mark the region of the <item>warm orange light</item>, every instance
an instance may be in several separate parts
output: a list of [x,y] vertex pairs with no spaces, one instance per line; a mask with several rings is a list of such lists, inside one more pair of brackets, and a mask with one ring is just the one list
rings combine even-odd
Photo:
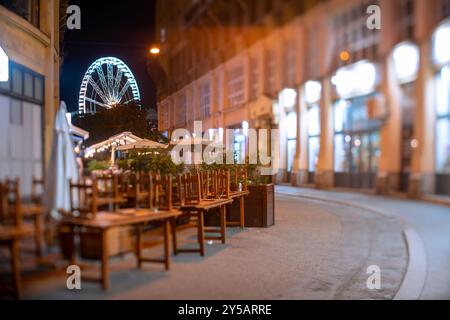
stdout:
[[341,51],[339,56],[342,62],[343,61],[348,61],[350,57],[350,55],[348,51]]
[[160,53],[160,49],[156,47],[152,47],[150,50],[150,53],[154,55],[156,55]]

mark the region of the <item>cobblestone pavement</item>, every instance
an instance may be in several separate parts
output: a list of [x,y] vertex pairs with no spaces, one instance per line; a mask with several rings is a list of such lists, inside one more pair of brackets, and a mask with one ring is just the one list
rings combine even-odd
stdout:
[[426,280],[421,294],[419,299],[450,299],[450,207],[444,205],[440,205],[419,201],[389,197],[382,197],[368,194],[332,191],[326,191],[304,188],[297,188],[282,186],[277,186],[276,189],[278,193],[307,197],[318,197],[330,200],[334,200],[346,202],[373,208],[384,213],[401,219],[416,231],[424,243],[426,254]]
[[[83,283],[80,291],[65,290],[66,275],[63,271],[34,274],[27,273],[25,277],[25,298],[48,299],[331,299],[392,299],[399,288],[407,266],[407,252],[402,233],[404,225],[400,219],[377,214],[369,211],[343,205],[277,194],[276,201],[276,225],[266,229],[247,228],[242,231],[236,228],[229,228],[227,245],[217,244],[207,245],[207,255],[203,259],[195,254],[181,254],[174,258],[170,272],[161,271],[161,267],[147,264],[142,270],[137,270],[134,256],[112,259],[111,289],[104,293],[97,284]],[[369,290],[366,285],[369,276],[366,272],[369,265],[378,265],[381,269],[381,290]],[[189,229],[180,233],[181,242],[194,240],[195,230]],[[84,274],[95,273],[97,269],[93,264],[83,263],[82,270]],[[145,250],[148,255],[161,254],[161,245]]]

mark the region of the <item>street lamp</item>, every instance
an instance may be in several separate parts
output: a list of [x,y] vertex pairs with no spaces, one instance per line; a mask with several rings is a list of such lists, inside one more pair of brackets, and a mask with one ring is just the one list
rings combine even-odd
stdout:
[[160,53],[160,49],[158,47],[154,46],[150,49],[150,53],[153,55],[158,55]]

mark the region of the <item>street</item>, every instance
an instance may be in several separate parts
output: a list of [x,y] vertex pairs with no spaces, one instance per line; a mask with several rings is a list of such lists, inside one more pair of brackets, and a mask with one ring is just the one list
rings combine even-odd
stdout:
[[[104,293],[97,284],[83,282],[81,290],[70,291],[65,288],[67,274],[62,271],[49,271],[48,275],[35,277],[31,274],[25,277],[25,298],[42,299],[301,299],[394,299],[403,285],[403,298],[414,299],[444,299],[450,297],[450,278],[447,272],[449,264],[450,242],[447,237],[450,226],[450,211],[448,207],[355,193],[324,191],[278,186],[276,200],[276,225],[266,229],[247,229],[228,228],[229,242],[225,245],[215,243],[207,246],[206,257],[202,258],[194,254],[181,254],[173,258],[173,268],[168,272],[162,271],[159,266],[145,265],[141,271],[136,269],[133,255],[112,259],[112,289]],[[407,242],[403,233],[406,228],[415,228],[426,247],[426,282],[420,285],[420,271],[412,280],[413,284],[403,283],[408,268],[409,258]],[[376,265],[381,270],[381,289],[367,289],[367,267]],[[186,241],[194,239],[195,229],[188,229],[180,232],[180,238]],[[82,272],[95,273],[96,267],[93,263],[83,263]],[[146,254],[161,254],[161,245],[146,249]],[[423,287],[418,297],[415,287]],[[359,206],[374,207],[366,210]]]

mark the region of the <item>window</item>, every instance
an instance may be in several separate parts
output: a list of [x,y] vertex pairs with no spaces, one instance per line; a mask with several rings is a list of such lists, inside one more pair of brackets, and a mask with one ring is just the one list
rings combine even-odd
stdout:
[[275,76],[276,68],[275,53],[273,49],[267,49],[266,52],[266,79],[265,90],[267,93],[271,93],[275,91]]
[[287,129],[286,127],[287,133],[287,169],[288,173],[293,171],[293,167],[295,156],[296,151],[297,125],[297,117],[295,112],[290,112],[287,116]]
[[239,66],[232,69],[231,70],[228,75],[229,76],[228,87],[228,102],[230,107],[238,106],[244,104],[245,100],[245,96],[244,91],[245,93],[244,78],[244,70],[243,66]]
[[23,107],[21,101],[13,99],[11,99],[10,108],[10,124],[16,125],[18,126],[22,126],[23,122]]
[[43,102],[44,92],[43,93],[44,85],[44,81],[42,77],[35,77],[34,80],[34,87],[35,99],[40,102]]
[[400,10],[400,14],[398,24],[400,36],[404,39],[411,39],[414,34],[414,0],[400,0],[399,2]]
[[39,29],[39,0],[0,0],[0,5],[1,5],[14,12],[18,15],[25,19]]
[[335,153],[334,154],[334,168],[335,172],[348,172],[350,168],[350,164],[349,162],[348,155],[350,151],[350,147],[351,137],[347,135],[341,133],[335,135],[334,142]]
[[[371,30],[367,28],[367,18],[368,18],[366,10],[369,5],[379,5],[378,0],[370,0],[346,9],[342,11],[334,17],[333,25],[335,34],[336,44],[336,52],[335,57],[337,66],[354,62],[365,59],[373,60],[377,58],[378,53],[379,33],[378,29]],[[340,60],[340,53],[344,51],[349,52],[349,58],[344,61]]]
[[16,68],[14,68],[12,72],[12,91],[16,94],[22,95],[22,72],[20,69]]
[[31,74],[27,73],[25,73],[24,76],[24,95],[30,98],[33,98],[34,94],[33,85],[33,77]]
[[309,172],[315,172],[319,154],[320,148],[320,109],[318,104],[314,104],[308,107],[308,168]]
[[296,52],[295,43],[291,40],[292,41],[288,41],[285,43],[284,56],[285,54],[284,61],[284,80],[285,86],[291,86],[295,84],[296,61]]
[[204,118],[209,117],[210,115],[211,96],[210,92],[211,93],[210,83],[209,81],[201,85],[201,117]]
[[177,126],[180,126],[186,124],[187,101],[186,94],[183,93],[178,96],[176,100],[177,101],[176,108],[177,122]]
[[251,99],[254,100],[258,98],[259,90],[259,69],[258,60],[255,56],[250,59],[250,67],[251,73],[250,77],[251,81]]
[[450,174],[450,66],[444,66],[436,77],[436,95],[437,100],[436,113],[437,117],[436,130],[436,172],[444,174]]

